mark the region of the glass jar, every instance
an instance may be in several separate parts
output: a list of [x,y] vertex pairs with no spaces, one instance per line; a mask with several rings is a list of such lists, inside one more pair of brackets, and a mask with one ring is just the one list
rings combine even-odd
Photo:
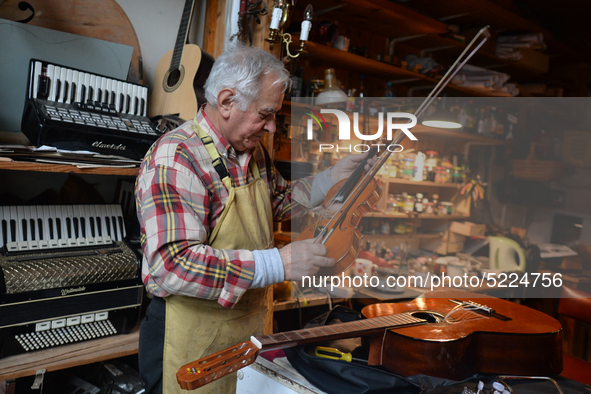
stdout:
[[413,196],[407,195],[405,198],[403,209],[403,212],[409,214],[407,213],[411,213],[414,211],[415,199]]
[[404,199],[401,194],[397,194],[393,197],[395,198],[396,206],[396,212],[403,212]]
[[448,177],[447,172],[445,168],[441,166],[439,166],[435,168],[434,182],[439,183],[447,183],[448,179]]
[[397,178],[399,170],[399,162],[396,160],[392,160],[389,165],[389,177],[393,178]]
[[427,151],[426,154],[425,166],[426,172],[426,180],[434,182],[435,180],[435,168],[437,167],[438,161],[437,152],[435,151]]
[[393,194],[389,194],[387,199],[386,206],[386,212],[395,212],[397,211],[397,207],[396,200]]
[[394,233],[397,234],[402,235],[406,234],[406,228],[405,221],[401,220],[396,220],[395,222],[394,229]]
[[413,172],[414,164],[412,159],[408,158],[404,158],[402,162],[402,165],[400,170],[398,174],[398,178],[404,179],[407,180],[411,180]]
[[439,208],[439,215],[452,215],[453,211],[453,208],[454,204],[450,202],[446,202],[444,201],[440,203]]
[[415,211],[420,214],[421,213],[424,211],[423,198],[423,197],[422,193],[417,193],[416,196],[415,206],[414,211]]
[[453,167],[452,170],[452,183],[462,184],[463,182],[463,169],[460,167]]

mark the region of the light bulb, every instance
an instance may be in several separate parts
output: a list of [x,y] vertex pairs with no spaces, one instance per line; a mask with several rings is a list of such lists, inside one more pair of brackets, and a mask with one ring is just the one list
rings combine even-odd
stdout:
[[304,20],[302,21],[301,28],[300,41],[304,42],[308,40],[310,30],[311,30],[312,25],[311,21],[313,16],[313,8],[311,4],[310,5],[309,3],[304,12]]

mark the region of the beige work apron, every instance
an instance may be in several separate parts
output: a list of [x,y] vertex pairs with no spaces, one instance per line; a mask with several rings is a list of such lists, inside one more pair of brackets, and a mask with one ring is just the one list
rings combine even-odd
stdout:
[[[163,394],[188,393],[179,387],[176,378],[176,373],[181,366],[205,356],[224,349],[249,339],[251,335],[262,335],[272,333],[272,291],[270,285],[267,288],[247,290],[235,307],[230,309],[223,307],[215,300],[209,300],[177,295],[165,297],[166,305],[165,338],[163,360]],[[209,245],[216,249],[239,249],[258,250],[272,248],[273,242],[271,204],[267,187],[260,175],[254,159],[252,157],[249,165],[256,181],[244,186],[234,187],[229,176],[222,179],[229,192],[228,202],[209,239]],[[191,392],[223,394],[236,393],[236,374],[234,373]],[[211,139],[195,121],[193,129],[205,144],[214,163],[220,159]]]

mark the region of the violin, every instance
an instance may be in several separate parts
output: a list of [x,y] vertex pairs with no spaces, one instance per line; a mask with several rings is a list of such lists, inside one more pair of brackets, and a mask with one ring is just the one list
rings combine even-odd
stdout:
[[[294,241],[298,241],[311,239],[327,247],[327,257],[333,258],[336,263],[331,267],[322,268],[316,275],[323,276],[331,276],[340,274],[350,267],[357,257],[360,251],[360,243],[362,235],[358,229],[358,225],[363,215],[372,210],[379,200],[381,191],[378,183],[374,177],[393,151],[390,147],[398,146],[406,134],[400,129],[382,154],[369,171],[365,173],[364,168],[368,159],[374,156],[377,148],[371,148],[366,159],[362,161],[350,178],[333,186],[327,195],[323,204],[324,211],[315,224],[305,229]],[[460,55],[425,99],[413,115],[418,119],[440,93],[490,36],[487,26],[482,28]],[[480,36],[484,37],[470,52],[470,48],[476,43]],[[327,213],[333,213],[329,218]]]
[[363,336],[369,337],[369,365],[380,365],[389,370],[404,376],[422,374],[456,380],[462,380],[476,373],[502,374],[532,376],[545,376],[559,374],[562,370],[562,326],[556,319],[539,311],[505,300],[458,290],[425,293],[422,297],[406,303],[386,303],[369,305],[361,311],[366,319],[356,321],[256,337],[229,348],[182,366],[176,376],[181,388],[188,390],[196,389],[253,363],[259,353],[267,351],[324,341]]
[[[358,166],[350,177],[335,184],[329,191],[322,206],[324,213],[331,212],[331,207],[337,207],[338,212],[329,218],[323,216],[312,226],[305,228],[295,241],[311,239],[320,239],[321,235],[328,234],[323,243],[327,248],[327,257],[335,259],[335,266],[323,268],[316,275],[334,275],[343,272],[352,264],[359,254],[362,235],[358,228],[359,221],[366,213],[371,211],[380,199],[381,191],[380,185],[372,176],[366,186],[361,187],[359,183],[367,161],[375,155],[377,148],[371,148],[367,156]],[[347,198],[353,194],[356,198]],[[334,231],[338,233],[331,237]]]

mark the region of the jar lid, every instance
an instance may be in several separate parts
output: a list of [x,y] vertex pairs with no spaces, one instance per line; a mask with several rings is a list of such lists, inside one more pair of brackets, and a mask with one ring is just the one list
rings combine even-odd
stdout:
[[439,153],[436,151],[430,150],[425,152],[427,153],[425,154],[436,155]]

